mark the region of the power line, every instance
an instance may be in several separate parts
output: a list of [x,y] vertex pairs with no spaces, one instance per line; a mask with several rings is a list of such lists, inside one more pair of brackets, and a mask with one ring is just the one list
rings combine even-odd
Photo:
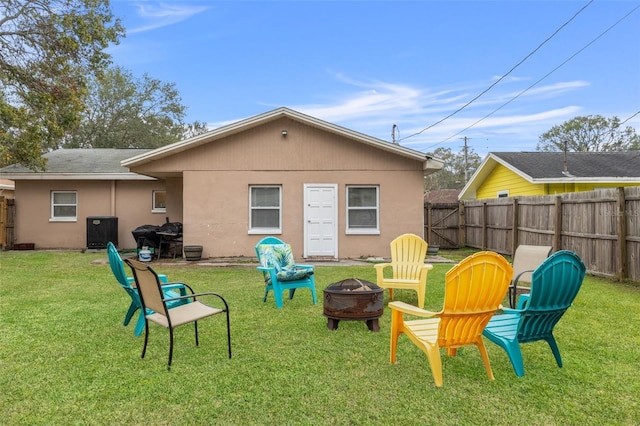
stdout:
[[487,88],[464,105],[450,114],[418,132],[401,139],[398,142],[420,134],[429,129],[437,125],[461,111],[467,107],[478,99],[499,83],[541,48],[545,44],[558,34],[560,31],[572,21],[595,0],[591,0],[577,12],[567,21],[562,25],[532,51],[514,66],[505,74],[493,83]]
[[628,121],[633,118],[637,115],[640,114],[640,110],[638,111],[620,123],[620,127],[621,126]]
[[[523,94],[528,91],[563,66],[590,46],[634,12],[640,7],[640,4],[633,9],[613,24],[591,41],[541,78],[520,92],[508,101],[467,127],[442,141],[429,147],[429,148],[445,142],[466,131],[492,115],[515,100]],[[633,117],[634,116],[628,118],[625,122]],[[640,111],[634,115],[635,117]]]

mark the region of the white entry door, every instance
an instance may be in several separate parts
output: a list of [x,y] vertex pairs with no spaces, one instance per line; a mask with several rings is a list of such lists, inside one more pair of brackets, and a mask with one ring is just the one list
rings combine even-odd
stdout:
[[304,229],[305,238],[304,257],[313,257],[317,256],[337,258],[337,184],[304,184],[304,220],[305,224]]

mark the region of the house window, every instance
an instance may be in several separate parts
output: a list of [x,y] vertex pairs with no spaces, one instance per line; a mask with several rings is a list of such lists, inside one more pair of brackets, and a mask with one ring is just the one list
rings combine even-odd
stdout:
[[152,196],[152,213],[166,213],[166,191],[154,190]]
[[77,221],[77,191],[51,191],[51,221]]
[[281,187],[273,185],[267,186],[260,186],[252,185],[250,188],[250,215],[249,233],[261,234],[281,233],[281,204]]
[[505,198],[509,197],[509,190],[502,190],[497,192],[497,198]]
[[379,207],[378,186],[348,186],[346,189],[347,203],[347,226],[346,233],[351,234],[379,234]]

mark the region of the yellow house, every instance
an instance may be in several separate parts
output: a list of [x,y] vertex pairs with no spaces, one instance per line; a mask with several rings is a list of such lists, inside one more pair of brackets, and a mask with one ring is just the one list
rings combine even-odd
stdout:
[[624,152],[542,152],[493,152],[489,154],[464,187],[459,196],[459,200],[466,200],[522,196],[537,196],[571,192],[592,191],[601,188],[632,186],[640,186],[640,151],[628,151]]

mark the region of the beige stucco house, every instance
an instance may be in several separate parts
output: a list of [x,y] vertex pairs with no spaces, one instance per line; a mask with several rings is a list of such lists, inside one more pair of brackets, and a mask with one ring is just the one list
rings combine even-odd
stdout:
[[[121,166],[138,179],[104,182],[105,189],[95,196],[86,194],[92,206],[84,206],[83,195],[78,194],[78,221],[74,233],[81,231],[83,216],[108,214],[119,218],[120,247],[136,247],[130,231],[144,223],[161,224],[167,216],[173,222],[183,222],[184,245],[203,245],[203,257],[255,256],[254,246],[263,236],[274,235],[292,244],[296,257],[317,258],[342,258],[368,256],[388,256],[389,242],[404,232],[423,234],[423,177],[442,168],[442,162],[423,153],[372,137],[284,108],[279,108],[155,150],[140,152],[121,160]],[[39,229],[27,231],[32,225],[21,225],[20,230],[39,246],[84,247],[83,239],[52,232],[50,192],[57,188],[68,190],[81,187],[82,181],[42,181],[30,184],[25,209],[33,209],[38,198],[38,209],[46,211],[38,221]],[[165,190],[160,217],[153,217],[152,191]],[[22,184],[17,180],[16,197],[20,204]],[[55,235],[43,239],[42,232]],[[40,190],[39,198],[33,193]]]
[[136,243],[130,231],[141,224],[162,224],[165,220],[165,211],[161,204],[161,199],[166,190],[164,181],[132,173],[120,165],[121,160],[150,151],[137,149],[71,149],[54,151],[44,155],[47,161],[46,171],[35,172],[20,165],[13,165],[0,169],[0,178],[11,178],[15,185],[16,216],[14,222],[15,244],[34,244],[37,249],[59,248],[78,249],[87,247],[87,217],[117,217],[117,238],[120,247],[135,247]]

